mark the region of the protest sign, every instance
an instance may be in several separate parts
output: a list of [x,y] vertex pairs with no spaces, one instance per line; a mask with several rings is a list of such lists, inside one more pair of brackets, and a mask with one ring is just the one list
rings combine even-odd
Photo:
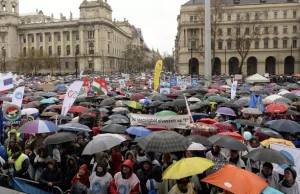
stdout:
[[43,91],[48,91],[46,92],[53,91],[55,90],[55,88],[54,84],[45,84],[40,86],[43,88]]

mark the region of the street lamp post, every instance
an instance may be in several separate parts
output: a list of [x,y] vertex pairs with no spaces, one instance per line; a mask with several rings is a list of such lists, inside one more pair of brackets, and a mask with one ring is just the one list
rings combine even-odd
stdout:
[[61,70],[62,72],[61,66],[60,55],[61,53],[59,51],[58,55],[59,59],[59,63],[60,73],[60,77],[62,74]]
[[104,78],[104,70],[105,72],[104,68],[105,70],[104,57],[104,52],[105,51],[101,50],[102,56],[102,75]]
[[227,50],[227,46],[225,46],[225,73],[226,75],[226,71],[227,59],[226,60],[227,57],[227,53],[226,52]]
[[75,50],[75,68],[76,80],[78,77],[78,66],[77,57],[78,53],[76,49]]
[[3,70],[5,74],[6,70],[6,49],[4,46],[2,51],[3,53],[2,52],[3,55]]

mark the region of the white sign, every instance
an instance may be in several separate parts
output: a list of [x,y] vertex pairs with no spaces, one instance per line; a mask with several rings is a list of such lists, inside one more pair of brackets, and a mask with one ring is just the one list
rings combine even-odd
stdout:
[[237,85],[237,81],[234,81],[231,87],[231,99],[233,100],[234,99],[236,95]]
[[264,76],[264,77],[269,78],[269,73],[265,73]]
[[160,88],[160,93],[162,94],[166,94],[164,95],[170,94],[170,88]]
[[24,94],[25,87],[20,87],[16,88],[13,94],[12,99],[12,104],[14,104],[21,108],[23,98]]
[[144,114],[136,114],[130,113],[129,116],[131,125],[144,125],[151,124],[165,126],[169,128],[178,128],[185,129],[190,123],[190,116],[188,115],[184,115],[160,116]]
[[240,74],[235,74],[234,77],[235,80],[242,80],[242,75]]
[[231,87],[232,83],[231,79],[226,79],[226,82],[229,87],[230,85]]
[[13,88],[14,87],[13,84],[13,74],[11,73],[5,74],[1,74],[0,72],[0,91],[8,90]]
[[121,87],[126,87],[126,83],[125,80],[121,79],[120,78],[119,83]]
[[[300,162],[299,164],[300,158],[300,149],[295,148],[288,146],[284,146],[286,145],[272,143],[271,145],[270,143],[270,148],[278,151],[285,155],[293,162],[295,166],[293,167],[296,171],[299,176],[300,173]],[[289,166],[287,165],[283,165],[273,164],[274,170],[276,172],[280,174],[284,174],[284,169]]]
[[64,99],[63,104],[61,115],[66,116],[69,110],[73,104],[75,100],[79,94],[82,86],[83,85],[83,81],[74,81],[70,86],[67,91]]
[[80,81],[81,80],[83,73],[83,71],[81,71],[79,77]]

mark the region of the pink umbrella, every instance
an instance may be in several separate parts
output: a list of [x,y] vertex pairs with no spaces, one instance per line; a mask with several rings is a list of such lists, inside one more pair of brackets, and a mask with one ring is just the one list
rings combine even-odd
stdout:
[[218,89],[208,89],[208,90],[209,93],[213,93],[218,92]]
[[291,93],[295,94],[299,92],[300,92],[300,90],[292,90]]

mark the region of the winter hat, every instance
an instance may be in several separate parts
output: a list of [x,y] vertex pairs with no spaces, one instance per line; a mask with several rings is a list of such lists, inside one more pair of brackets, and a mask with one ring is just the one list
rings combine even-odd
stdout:
[[21,151],[21,148],[19,146],[15,146],[11,148],[11,153],[15,153]]
[[285,171],[290,171],[291,172],[294,179],[296,179],[297,175],[297,173],[293,168],[289,167],[284,170]]

